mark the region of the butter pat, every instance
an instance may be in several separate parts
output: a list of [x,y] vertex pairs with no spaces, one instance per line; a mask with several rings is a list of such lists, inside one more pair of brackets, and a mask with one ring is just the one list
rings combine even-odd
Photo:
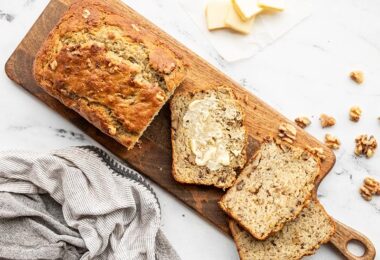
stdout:
[[262,11],[262,8],[258,6],[258,1],[256,0],[232,0],[232,4],[234,8],[234,9],[242,20],[244,21],[248,21],[249,20],[254,16],[258,14]]
[[[195,163],[199,166],[205,166],[212,171],[217,170],[224,166],[228,166],[230,163],[230,157],[229,152],[227,149],[229,139],[223,134],[222,126],[213,112],[216,110],[219,105],[219,101],[213,96],[202,99],[196,100],[189,104],[188,110],[183,118],[184,126],[190,133],[191,137],[189,141],[191,150],[195,157]],[[231,111],[230,114],[236,114],[236,111]]]
[[225,23],[225,19],[229,10],[231,3],[227,0],[212,0],[207,3],[206,10],[206,18],[208,29],[209,30],[214,30],[219,29],[226,28]]
[[247,34],[249,34],[251,30],[253,22],[255,17],[254,16],[248,20],[246,21],[241,20],[241,19],[232,6],[231,4],[230,6],[227,15],[227,16],[224,22],[225,23],[227,27],[240,33]]
[[283,11],[285,8],[285,4],[284,0],[258,0],[258,5],[265,10],[272,11]]

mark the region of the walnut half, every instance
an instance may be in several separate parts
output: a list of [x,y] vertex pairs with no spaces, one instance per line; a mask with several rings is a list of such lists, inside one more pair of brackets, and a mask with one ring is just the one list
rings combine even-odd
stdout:
[[330,134],[326,134],[325,137],[325,142],[326,146],[330,148],[335,150],[339,149],[340,145],[341,144],[339,139],[337,137],[333,136]]
[[362,71],[352,71],[350,74],[350,78],[354,81],[359,84],[362,84],[364,81],[364,75]]
[[291,144],[296,140],[296,135],[297,131],[295,127],[293,125],[286,123],[281,123],[279,127],[279,131],[278,135],[282,140]]
[[324,149],[320,147],[312,147],[308,146],[307,149],[309,152],[315,156],[316,156],[322,161],[324,161],[326,158],[326,156],[324,152]]
[[369,136],[367,135],[360,135],[355,139],[356,145],[355,149],[355,153],[357,156],[364,155],[368,158],[372,157],[377,147],[377,142],[374,136],[367,137]]
[[305,128],[311,124],[311,121],[306,117],[296,117],[298,118],[294,118],[296,119],[294,120],[297,125],[302,128]]
[[321,114],[319,120],[320,118],[320,121],[322,128],[330,127],[335,125],[336,123],[336,122],[335,118],[332,117],[325,114]]
[[360,119],[362,112],[361,108],[357,106],[353,106],[355,107],[351,107],[349,115],[351,121],[356,122],[358,122]]
[[376,180],[370,177],[366,177],[363,182],[363,184],[360,189],[360,193],[363,198],[368,201],[370,201],[371,200],[373,195],[380,195],[380,183]]

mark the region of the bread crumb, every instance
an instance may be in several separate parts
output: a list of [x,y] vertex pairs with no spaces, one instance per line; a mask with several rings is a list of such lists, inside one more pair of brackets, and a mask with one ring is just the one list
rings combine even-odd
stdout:
[[350,78],[358,84],[362,84],[364,81],[364,75],[362,71],[352,71],[350,74]]
[[294,118],[296,119],[294,120],[297,125],[302,128],[305,128],[311,124],[311,121],[306,117],[296,117],[298,118]]
[[297,131],[295,127],[293,125],[286,123],[281,123],[278,129],[279,131],[278,135],[282,140],[291,144],[296,140],[296,135]]
[[380,195],[380,182],[379,182],[373,178],[369,177],[366,177],[364,180],[362,185],[360,189],[360,193],[363,198],[368,201],[370,201],[371,200],[373,195]]
[[354,151],[357,156],[365,155],[367,158],[371,158],[374,154],[375,151],[377,147],[377,142],[374,136],[371,135],[369,138],[368,135],[364,134],[366,135],[361,135],[356,138],[355,140],[356,144],[355,151]]
[[335,125],[336,123],[336,122],[335,118],[332,117],[325,114],[321,114],[319,120],[320,118],[320,121],[322,128],[330,127]]
[[332,149],[336,150],[340,148],[340,144],[341,144],[339,139],[337,137],[333,136],[330,134],[326,134],[325,137],[325,142],[326,146]]
[[356,122],[358,122],[360,119],[362,112],[361,108],[357,106],[352,106],[354,107],[351,107],[349,115],[351,121]]

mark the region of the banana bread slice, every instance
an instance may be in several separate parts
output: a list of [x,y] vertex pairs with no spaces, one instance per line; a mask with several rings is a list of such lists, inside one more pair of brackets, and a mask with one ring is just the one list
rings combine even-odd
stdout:
[[314,254],[321,244],[328,242],[335,231],[335,224],[319,202],[313,200],[304,208],[296,219],[287,223],[281,231],[263,241],[256,239],[243,229],[234,221],[230,220],[229,226],[238,250],[241,260],[293,260],[300,259],[304,256]]
[[222,198],[219,204],[223,210],[240,224],[244,228],[256,238],[262,240],[281,229],[285,223],[295,218],[309,201],[314,186],[314,182],[319,173],[319,161],[308,152],[299,148],[285,144],[277,144],[274,140],[266,139],[261,146],[259,151],[254,155],[252,159],[243,170],[234,184]]
[[36,81],[44,90],[70,108],[77,112],[106,134],[112,137],[129,149],[133,147],[157,113],[170,97],[185,75],[185,65],[180,55],[171,50],[167,43],[163,42],[156,33],[147,29],[142,25],[138,24],[134,18],[125,13],[113,4],[102,0],[84,0],[75,2],[65,13],[43,44],[34,61],[34,76]]
[[228,188],[236,181],[237,170],[243,167],[246,161],[246,153],[245,148],[247,140],[246,131],[244,124],[244,113],[239,103],[235,98],[234,94],[230,88],[220,87],[215,89],[197,91],[195,92],[181,92],[175,93],[171,102],[172,123],[173,175],[177,182],[193,184],[213,185],[220,188]]

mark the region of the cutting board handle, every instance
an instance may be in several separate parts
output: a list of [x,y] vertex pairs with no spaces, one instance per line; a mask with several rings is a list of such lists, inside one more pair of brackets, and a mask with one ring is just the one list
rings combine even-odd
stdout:
[[[372,260],[375,258],[376,252],[375,248],[371,241],[366,237],[360,233],[340,222],[335,220],[336,224],[336,232],[332,237],[330,241],[348,260]],[[355,240],[362,244],[365,250],[363,256],[356,256],[350,252],[347,246],[350,241],[355,241]]]

